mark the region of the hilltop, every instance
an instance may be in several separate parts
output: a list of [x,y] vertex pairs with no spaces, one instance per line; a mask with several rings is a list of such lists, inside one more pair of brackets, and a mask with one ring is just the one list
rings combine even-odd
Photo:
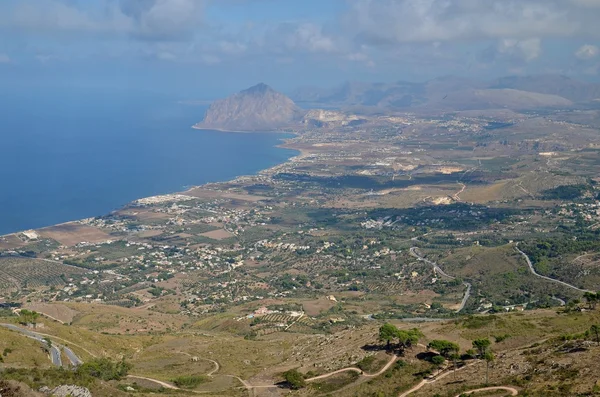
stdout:
[[286,126],[301,118],[304,112],[288,97],[274,90],[263,82],[226,98],[218,100],[212,103],[206,113],[204,120],[193,127],[199,129],[213,129],[231,131],[272,131]]
[[541,76],[509,76],[490,81],[479,81],[452,76],[444,76],[420,83],[401,81],[385,83],[348,82],[340,86],[328,89],[304,88],[298,90],[291,96],[299,103],[304,103],[319,107],[365,107],[381,109],[408,109],[464,110],[501,108],[520,109],[545,108],[568,108],[576,104],[586,103],[600,98],[600,85],[577,81],[564,76],[545,75]]

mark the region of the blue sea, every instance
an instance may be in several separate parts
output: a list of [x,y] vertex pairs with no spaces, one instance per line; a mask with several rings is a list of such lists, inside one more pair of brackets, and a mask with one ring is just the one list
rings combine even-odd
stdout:
[[178,98],[146,93],[71,90],[64,92],[25,92],[9,95],[0,93],[0,148],[0,235],[108,213],[138,198],[181,191],[189,186],[232,179],[237,176],[252,174],[285,161],[297,152],[276,147],[284,136],[271,133],[245,134],[195,130],[190,127],[203,118],[206,106],[180,104]]

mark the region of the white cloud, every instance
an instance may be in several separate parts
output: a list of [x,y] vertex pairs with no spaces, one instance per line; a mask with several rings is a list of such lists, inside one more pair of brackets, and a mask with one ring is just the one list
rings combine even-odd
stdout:
[[582,46],[575,52],[576,57],[583,60],[588,60],[596,57],[600,53],[600,49],[596,46],[587,44]]
[[235,55],[241,54],[245,52],[249,48],[246,44],[236,41],[221,40],[219,43],[218,47],[221,52],[226,54]]
[[309,22],[285,22],[268,29],[264,32],[264,37],[258,40],[258,42],[276,52],[286,50],[308,52],[322,52],[327,53],[336,51],[336,45],[333,37],[324,33],[322,26]]
[[576,3],[575,4],[580,6],[593,8],[596,7],[600,7],[600,0],[571,0],[572,3]]
[[119,8],[122,13],[131,20],[133,26],[132,33],[143,38],[163,40],[173,40],[186,39],[192,37],[196,29],[201,26],[205,1],[201,0],[119,0]]
[[0,53],[0,64],[5,64],[10,63],[12,62],[10,57],[6,54]]
[[10,3],[3,8],[0,17],[0,25],[16,29],[21,29],[29,31],[46,32],[50,31],[63,32],[71,32],[75,31],[82,32],[124,32],[131,29],[131,21],[123,17],[114,6],[107,6],[102,15],[93,15],[71,4],[56,0],[25,0],[15,3]]
[[375,44],[390,44],[408,42],[444,41],[511,38],[516,39],[528,39],[532,37],[569,37],[581,35],[600,36],[600,31],[597,27],[600,13],[589,6],[599,1],[585,0],[439,0],[353,0],[351,10],[344,19],[346,29],[354,34],[358,40]]
[[541,41],[539,38],[531,38],[523,40],[508,39],[504,39],[499,42],[498,48],[498,52],[502,54],[507,54],[524,60],[528,62],[536,59],[542,54]]
[[0,26],[35,32],[97,33],[106,34],[129,35],[150,40],[180,40],[189,39],[199,27],[203,27],[203,12],[205,0],[102,0],[100,7],[91,6],[87,1],[79,3],[75,1],[53,0],[20,0],[5,4],[0,11]]

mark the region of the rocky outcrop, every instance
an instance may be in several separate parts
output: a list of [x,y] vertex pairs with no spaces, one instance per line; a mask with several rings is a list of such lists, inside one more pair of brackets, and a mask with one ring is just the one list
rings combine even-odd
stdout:
[[91,392],[87,388],[79,386],[73,385],[61,385],[53,389],[46,387],[41,388],[40,391],[41,392],[48,395],[52,397],[92,397]]
[[288,97],[261,83],[224,99],[218,100],[211,104],[206,113],[204,120],[193,127],[199,129],[210,129],[232,131],[271,131],[280,129],[298,122],[305,113]]

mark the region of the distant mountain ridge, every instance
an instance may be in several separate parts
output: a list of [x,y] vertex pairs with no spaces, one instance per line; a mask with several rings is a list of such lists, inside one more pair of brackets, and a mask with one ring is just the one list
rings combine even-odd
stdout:
[[587,102],[600,98],[600,84],[582,82],[563,76],[544,75],[540,76],[511,76],[484,82],[453,76],[440,77],[423,83],[417,83],[400,81],[391,83],[375,83],[349,82],[337,87],[323,90],[304,88],[297,91],[291,95],[298,103],[309,103],[313,106],[345,107],[356,106],[383,108],[406,108],[425,107],[460,110],[473,109],[500,108],[568,107],[574,103]]
[[202,122],[196,124],[193,128],[202,129],[211,129],[231,131],[271,131],[279,129],[291,124],[301,119],[305,112],[300,108],[288,97],[274,90],[263,82],[226,98],[215,101],[209,107]]

